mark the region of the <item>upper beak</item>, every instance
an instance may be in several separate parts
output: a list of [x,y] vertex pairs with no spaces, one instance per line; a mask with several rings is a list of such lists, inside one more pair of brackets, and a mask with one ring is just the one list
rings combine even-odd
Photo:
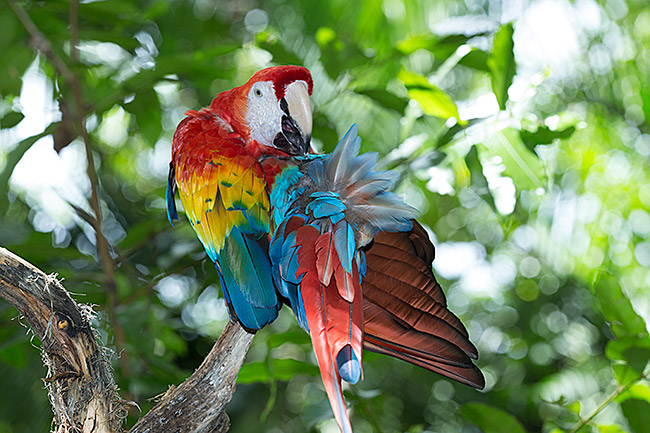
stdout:
[[312,131],[312,114],[308,91],[305,83],[301,81],[297,81],[288,85],[285,92],[285,97],[280,101],[280,105],[285,114],[282,119],[282,132],[275,137],[284,145],[279,147],[283,148],[293,155],[304,155],[310,152],[310,143]]

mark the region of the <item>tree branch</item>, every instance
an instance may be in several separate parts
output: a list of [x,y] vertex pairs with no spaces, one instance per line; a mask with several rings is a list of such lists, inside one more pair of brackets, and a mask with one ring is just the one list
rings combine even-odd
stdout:
[[45,381],[53,411],[57,433],[72,431],[107,433],[119,432],[126,414],[125,405],[119,397],[105,349],[98,344],[98,339],[91,326],[92,312],[90,308],[76,303],[55,277],[46,275],[29,263],[0,247],[0,295],[15,307],[27,321],[35,335],[41,340],[43,360],[48,370]]
[[163,432],[180,432],[215,433],[228,431],[229,420],[224,410],[225,406],[232,398],[236,376],[241,367],[254,335],[247,332],[237,323],[229,322],[219,339],[201,365],[190,378],[178,387],[167,393],[161,402],[136,424],[128,433]]
[[613,393],[604,401],[590,414],[585,418],[576,423],[572,428],[567,431],[569,433],[576,433],[584,426],[588,424],[603,410],[620,395],[629,389],[634,385],[640,381],[646,379],[650,374],[650,370],[647,370],[638,377],[633,380],[622,386],[619,385]]
[[[121,399],[113,379],[106,349],[99,344],[99,339],[90,325],[93,311],[87,306],[77,304],[56,278],[49,276],[4,248],[0,248],[0,296],[12,304],[28,322],[35,335],[41,340],[43,358],[48,370],[45,381],[55,418],[56,433],[78,432],[87,433],[120,433],[128,402]],[[224,409],[234,393],[236,378],[254,336],[237,324],[229,322],[221,336],[201,365],[186,381],[166,394],[160,402],[131,429],[130,433],[181,431],[187,433],[226,432],[230,424]]]

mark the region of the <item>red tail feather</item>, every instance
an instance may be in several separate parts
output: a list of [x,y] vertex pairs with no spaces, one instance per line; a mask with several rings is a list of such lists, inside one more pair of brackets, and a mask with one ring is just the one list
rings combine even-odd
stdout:
[[328,232],[319,236],[316,241],[315,247],[316,257],[316,267],[320,281],[327,286],[330,282],[331,277],[334,270],[335,257],[335,250],[332,233]]
[[[312,226],[304,226],[297,230],[296,242],[300,247],[298,254],[299,274],[305,273],[299,285],[311,338],[325,388],[336,419],[342,431],[352,432],[344,401],[341,385],[340,363],[339,354],[342,353],[345,360],[349,353],[345,347],[350,347],[357,361],[361,364],[363,340],[363,315],[361,289],[356,263],[353,263],[353,276],[348,275],[342,268],[330,234],[319,235],[318,230]],[[353,302],[349,302],[341,296],[341,292],[349,292]]]

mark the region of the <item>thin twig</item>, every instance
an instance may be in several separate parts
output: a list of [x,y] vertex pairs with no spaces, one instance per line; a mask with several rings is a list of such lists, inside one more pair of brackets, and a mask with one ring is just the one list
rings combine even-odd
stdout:
[[[91,194],[90,203],[94,213],[92,226],[95,230],[98,255],[105,275],[105,284],[107,291],[109,319],[115,334],[116,350],[121,353],[120,364],[124,377],[130,376],[130,364],[127,353],[124,349],[126,345],[124,330],[117,319],[116,310],[118,306],[118,299],[115,278],[115,265],[110,252],[109,244],[102,231],[102,224],[101,207],[98,189],[98,177],[95,168],[90,137],[85,127],[84,108],[82,90],[79,78],[57,54],[49,41],[30,18],[26,11],[17,4],[15,0],[7,0],[9,5],[32,38],[31,44],[37,50],[43,53],[54,66],[57,71],[71,87],[76,108],[75,113],[76,128],[84,143],[87,160],[87,173],[91,186]],[[78,0],[71,0],[70,21],[70,54],[71,61],[78,59]]]
[[31,45],[37,50],[44,54],[54,66],[58,73],[62,75],[65,80],[69,82],[74,79],[74,75],[66,63],[62,61],[54,51],[50,42],[36,26],[24,9],[17,4],[15,0],[6,0],[10,7],[32,38]]
[[618,386],[614,392],[603,402],[586,418],[580,420],[574,427],[570,429],[567,433],[575,433],[579,431],[582,427],[586,425],[606,407],[619,396],[641,380],[646,379],[650,375],[650,371],[649,369],[637,378],[622,386]]
[[[101,264],[105,274],[105,284],[107,289],[109,318],[115,334],[116,349],[120,355],[120,362],[123,376],[130,377],[130,364],[126,347],[126,340],[124,331],[117,318],[116,311],[118,304],[118,298],[115,277],[115,265],[111,255],[109,245],[102,229],[102,223],[101,206],[98,189],[99,180],[95,168],[90,137],[86,129],[83,115],[84,109],[82,91],[78,77],[74,76],[71,84],[75,100],[77,128],[83,140],[87,159],[87,174],[91,184],[91,206],[95,215],[96,223],[95,227],[97,248]],[[76,41],[71,40],[70,50],[72,59],[78,58]],[[78,34],[78,21],[70,21],[71,35]],[[70,0],[76,4],[78,0]],[[79,16],[75,12],[74,19]],[[74,14],[70,13],[71,19]],[[79,7],[75,4],[74,8]]]
[[78,45],[79,41],[78,32],[78,0],[70,0],[69,16],[70,28],[70,54],[71,60],[75,65],[78,61]]

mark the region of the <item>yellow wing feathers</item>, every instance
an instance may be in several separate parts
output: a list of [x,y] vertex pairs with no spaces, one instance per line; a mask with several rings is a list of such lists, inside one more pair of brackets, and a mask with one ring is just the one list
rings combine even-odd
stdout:
[[243,156],[227,157],[214,154],[212,159],[199,169],[181,166],[177,168],[177,179],[179,195],[187,215],[195,231],[213,260],[223,247],[225,240],[235,226],[245,232],[268,231],[270,202],[262,171],[251,158]]

